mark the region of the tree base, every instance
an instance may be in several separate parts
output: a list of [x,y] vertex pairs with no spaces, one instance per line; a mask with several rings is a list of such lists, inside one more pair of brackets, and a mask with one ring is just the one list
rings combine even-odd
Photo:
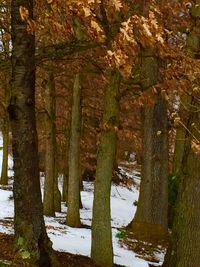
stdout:
[[137,222],[133,220],[127,227],[127,230],[131,231],[135,239],[152,243],[161,244],[168,242],[169,236],[167,229],[163,226],[158,224],[154,224],[143,222]]

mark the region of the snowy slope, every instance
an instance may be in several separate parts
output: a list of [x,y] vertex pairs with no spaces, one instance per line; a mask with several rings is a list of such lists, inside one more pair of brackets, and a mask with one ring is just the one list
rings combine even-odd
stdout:
[[[56,213],[56,217],[45,217],[48,234],[53,243],[53,248],[56,250],[68,252],[75,254],[90,256],[91,238],[91,229],[90,229],[92,217],[93,187],[93,182],[84,182],[84,190],[81,195],[83,206],[80,212],[82,224],[86,226],[83,228],[72,228],[65,225],[65,220],[67,209],[64,203],[62,203],[62,213]],[[138,199],[138,191],[133,186],[130,190],[125,187],[121,186],[112,185],[111,196],[111,205],[112,227],[113,238],[114,256],[114,261],[115,263],[129,267],[148,267],[148,264],[145,260],[139,259],[135,253],[120,245],[116,236],[119,228],[127,225],[133,217],[136,207],[133,205],[134,201]],[[2,232],[10,234],[14,232],[13,227],[14,205],[12,195],[12,191],[5,188],[4,190],[0,188],[0,232]],[[0,150],[0,165],[1,167],[2,152]],[[9,165],[12,166],[12,159],[9,157]],[[157,256],[161,257],[162,259],[162,254]],[[8,175],[12,175],[11,171]],[[12,180],[10,182],[12,185]]]

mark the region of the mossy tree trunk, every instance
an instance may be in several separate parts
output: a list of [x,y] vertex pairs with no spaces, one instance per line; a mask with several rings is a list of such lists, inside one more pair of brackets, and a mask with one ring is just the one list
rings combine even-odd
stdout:
[[80,206],[80,178],[81,174],[80,165],[80,147],[81,125],[81,76],[79,73],[75,75],[75,78],[73,92],[72,116],[71,123],[70,146],[69,149],[69,165],[68,190],[68,201],[67,199],[68,206],[66,222],[69,226],[74,227],[80,227],[81,224],[80,219],[79,204]]
[[29,19],[33,19],[33,0],[13,0],[11,3],[11,20],[12,52],[12,72],[11,97],[8,109],[11,123],[13,148],[14,172],[15,173],[13,189],[14,193],[14,208],[15,214],[14,218],[15,240],[15,244],[20,256],[30,258],[38,265],[43,266],[50,266],[50,260],[52,254],[51,243],[47,236],[43,216],[42,198],[41,198],[38,156],[38,146],[36,126],[35,110],[35,40],[34,33],[28,33],[27,28],[27,22],[22,20],[19,11],[21,6],[25,8],[29,11]]
[[[186,129],[184,143],[184,149],[181,164],[181,174],[179,178],[179,188],[172,231],[172,235],[165,259],[162,267],[198,267],[200,260],[200,230],[199,232],[200,224],[200,206],[199,199],[200,177],[200,155],[199,150],[200,136],[199,123],[200,119],[199,108],[200,108],[199,101],[199,88],[198,75],[196,82],[195,79],[191,85],[191,88],[198,87],[198,90],[193,91],[194,97],[189,96],[189,103],[187,109],[189,105],[189,110],[187,119],[185,123],[186,125]],[[200,21],[199,17],[200,11],[199,4],[200,6],[200,0],[197,0],[191,11],[191,15],[194,17],[196,24],[193,28],[193,30],[189,35],[187,41],[187,46],[191,56],[199,55],[199,49],[200,51],[199,43]]]
[[[167,106],[166,102],[161,95],[159,91],[155,97],[155,104],[148,104],[143,107],[142,113],[143,121],[142,144],[142,163],[140,193],[137,209],[135,216],[129,227],[134,233],[136,238],[149,241],[150,240],[158,241],[166,238],[167,234],[168,194],[168,139]],[[144,50],[142,54],[141,63],[141,81],[143,90],[147,90],[151,86],[157,84],[159,81],[159,68],[160,63],[158,59],[155,55],[155,51],[148,50]]]
[[173,166],[172,173],[169,177],[169,198],[168,219],[168,224],[170,228],[172,227],[173,223],[174,216],[177,197],[181,174],[182,172],[182,162],[183,158],[185,141],[186,135],[187,130],[186,130],[188,119],[188,115],[187,108],[189,111],[191,102],[191,96],[187,95],[182,95],[180,98],[180,105],[178,115],[179,113],[180,120],[177,126],[176,131],[176,136],[174,152],[173,159]]
[[[190,112],[189,121],[187,127],[189,131],[187,131],[183,158],[182,163],[182,173],[180,179],[180,183],[174,222],[172,230],[172,237],[163,266],[166,267],[199,267],[200,257],[200,230],[199,232],[200,224],[200,204],[199,199],[200,177],[200,155],[199,150],[195,152],[192,148],[192,142],[197,142],[198,145],[200,139],[199,128],[199,124],[200,116],[199,112],[194,111],[199,109],[199,104],[198,100],[193,100],[192,106],[197,108],[195,108]],[[192,135],[189,133],[191,131]]]
[[110,81],[106,89],[105,95],[103,119],[100,143],[98,150],[97,161],[97,166],[94,190],[93,215],[92,226],[92,240],[91,257],[97,264],[101,264],[103,266],[113,266],[113,256],[112,237],[111,222],[110,199],[111,184],[112,178],[112,173],[115,161],[116,155],[116,148],[117,130],[119,122],[119,95],[120,75],[117,70],[110,73]]

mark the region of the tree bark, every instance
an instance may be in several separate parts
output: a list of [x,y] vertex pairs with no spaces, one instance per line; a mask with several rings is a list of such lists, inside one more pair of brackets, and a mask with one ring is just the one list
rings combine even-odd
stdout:
[[58,185],[58,173],[57,162],[55,167],[54,182],[54,207],[56,212],[61,212],[61,195]]
[[2,131],[3,139],[3,152],[2,167],[0,184],[5,185],[9,184],[8,183],[8,155],[9,137],[9,115],[7,109],[7,108],[9,104],[10,93],[10,89],[8,83],[8,78],[6,74],[5,75],[5,82],[4,86],[5,98],[4,96],[5,102],[5,106],[3,122],[3,127]]
[[[182,164],[182,174],[180,180],[180,186],[175,215],[174,222],[172,230],[172,239],[166,255],[163,267],[198,267],[200,260],[200,230],[199,232],[200,224],[200,205],[199,201],[200,175],[200,155],[198,151],[196,153],[192,148],[192,142],[198,140],[199,143],[200,137],[199,131],[198,129],[200,116],[198,112],[193,109],[190,113],[189,120],[187,128],[188,130],[186,136],[185,146]],[[198,100],[193,99],[192,106],[199,110],[199,104]]]
[[52,71],[50,71],[49,74],[45,91],[45,95],[46,117],[46,154],[45,173],[44,196],[44,203],[43,201],[44,209],[44,215],[49,216],[55,216],[54,196],[55,176],[56,160],[55,156],[56,154],[55,147],[56,149],[55,122],[55,87],[54,76]]
[[[193,91],[193,96],[189,98],[189,113],[186,122],[186,129],[183,155],[181,165],[181,174],[179,180],[179,185],[178,196],[176,205],[174,221],[172,229],[172,235],[165,259],[162,267],[199,267],[200,257],[199,251],[200,249],[200,208],[199,199],[200,177],[200,156],[199,149],[200,139],[199,122],[200,118],[199,109],[200,108],[199,101],[199,90],[196,91]],[[195,20],[196,24],[193,28],[193,31],[188,35],[187,42],[187,46],[188,50],[193,57],[199,53],[199,43],[200,39],[199,37],[200,27],[199,10],[200,0],[196,0],[196,5],[192,6],[191,14]],[[191,85],[192,88],[197,86],[199,87],[198,77],[197,82],[194,80]],[[194,147],[197,146],[197,151]]]
[[101,264],[103,266],[113,266],[113,257],[112,236],[111,225],[110,202],[110,193],[111,189],[112,173],[115,161],[116,155],[116,148],[117,130],[119,123],[119,96],[120,74],[116,71],[112,71],[110,75],[110,81],[106,89],[105,95],[104,106],[103,123],[102,127],[100,143],[98,151],[97,160],[97,166],[95,182],[94,195],[93,209],[92,232],[92,242],[91,257],[97,264]]
[[64,173],[63,176],[63,182],[62,197],[62,201],[66,203],[67,206],[68,192],[68,173]]
[[[184,150],[185,139],[186,133],[186,129],[182,126],[184,125],[179,125],[179,126],[176,130],[176,137],[174,154],[173,161],[173,174],[177,176],[181,175],[180,174],[182,163],[183,156]],[[187,125],[188,115],[186,111],[186,108],[190,109],[191,96],[185,95],[184,95],[180,97],[180,103],[179,116],[182,122],[186,125]]]
[[80,219],[79,204],[80,206],[80,178],[81,174],[80,165],[80,147],[81,125],[81,87],[80,74],[76,74],[74,83],[73,94],[72,116],[71,123],[70,148],[69,146],[69,166],[68,189],[68,206],[66,222],[69,226],[74,227],[80,227],[81,224]]
[[31,258],[31,260],[40,266],[51,266],[50,258],[52,254],[51,243],[47,236],[43,216],[43,211],[40,187],[40,182],[38,160],[38,148],[35,113],[35,60],[35,40],[34,33],[28,33],[27,28],[27,22],[22,20],[19,11],[21,7],[25,7],[29,13],[29,19],[33,19],[33,0],[11,0],[11,16],[12,54],[12,79],[10,104],[8,109],[11,122],[13,149],[14,171],[15,175],[13,188],[14,194],[14,204],[15,214],[14,218],[15,240],[15,244],[20,256],[24,258]]
[[[2,166],[1,177],[0,184],[4,185],[8,185],[8,155],[9,137],[9,119],[7,114],[6,114],[5,113],[3,129],[2,131],[3,139],[3,153]],[[6,112],[7,113],[7,110]]]
[[[161,96],[159,91],[155,97],[155,104],[144,106],[142,113],[143,121],[142,144],[142,163],[140,193],[137,209],[135,217],[128,227],[134,234],[136,238],[148,241],[161,241],[167,237],[168,191],[168,130],[167,107],[166,101]],[[159,67],[160,63],[158,59],[155,55],[155,51],[146,50],[142,52],[141,73],[141,81],[143,90],[147,90],[151,86],[158,83],[159,79]]]

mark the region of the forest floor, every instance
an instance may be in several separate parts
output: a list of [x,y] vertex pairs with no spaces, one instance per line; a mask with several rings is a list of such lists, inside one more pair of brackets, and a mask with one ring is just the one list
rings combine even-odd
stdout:
[[[164,256],[164,248],[150,244],[139,242],[126,233],[125,228],[131,221],[136,210],[137,201],[139,193],[139,184],[140,180],[139,173],[133,170],[133,165],[125,162],[120,166],[120,172],[122,177],[120,185],[112,184],[111,195],[111,218],[113,241],[114,258],[115,266],[138,267],[148,267],[152,265],[159,266],[162,264]],[[53,243],[53,247],[59,259],[60,266],[83,267],[96,266],[88,257],[90,256],[91,238],[92,207],[93,199],[93,193],[94,187],[93,182],[85,181],[83,190],[81,196],[83,207],[80,211],[82,228],[71,228],[65,224],[67,208],[62,202],[62,212],[56,213],[56,217],[45,217],[45,221],[48,235]],[[12,188],[13,179],[11,178],[9,182],[9,186],[0,187],[0,259],[15,261],[16,257],[13,251],[13,239],[14,229],[13,225],[14,207]],[[61,191],[62,183],[62,176],[60,176],[59,183]],[[41,176],[41,188],[43,188],[44,178]],[[10,156],[9,163],[12,170],[12,158]],[[9,174],[10,178],[14,175],[10,169]],[[22,261],[17,266],[25,266]],[[0,167],[1,165],[1,155],[2,151],[0,151]]]
[[[0,253],[0,259],[4,259],[0,261],[0,265],[1,267],[6,266],[17,267],[21,267],[25,266],[30,267],[35,267],[35,265],[31,265],[31,264],[23,260],[17,259],[15,254],[14,251],[13,244],[14,240],[14,236],[2,233],[0,233],[0,242],[1,246]],[[59,267],[100,267],[94,263],[89,257],[78,255],[76,255],[64,252],[55,251],[57,259],[59,260]],[[116,267],[121,267],[118,265],[113,265]]]

